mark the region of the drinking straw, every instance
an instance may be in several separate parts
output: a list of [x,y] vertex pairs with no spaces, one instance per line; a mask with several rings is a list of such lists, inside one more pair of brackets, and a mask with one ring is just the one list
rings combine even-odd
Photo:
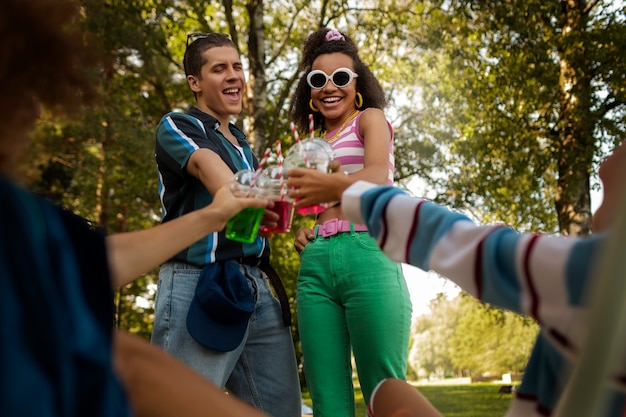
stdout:
[[251,187],[254,187],[259,176],[262,170],[263,170],[270,155],[271,149],[272,148],[268,146],[264,152],[257,168],[254,175],[251,185]]
[[294,123],[292,121],[290,124],[292,132],[294,136],[296,144],[296,146],[299,146],[299,153],[303,158],[306,167],[310,169],[310,163],[304,151],[301,146],[301,140],[297,130]]
[[290,124],[290,125],[296,144],[299,144],[301,140],[295,125],[292,121]]
[[313,114],[309,114],[309,130],[310,138],[313,139],[314,137],[314,123]]
[[281,201],[284,201],[286,196],[284,183],[283,170],[283,163],[282,146],[280,140],[276,140],[277,163],[279,172],[279,179],[280,193]]
[[261,171],[264,168],[271,151],[271,147],[269,145],[264,152],[260,161],[258,167],[256,171],[257,173]]

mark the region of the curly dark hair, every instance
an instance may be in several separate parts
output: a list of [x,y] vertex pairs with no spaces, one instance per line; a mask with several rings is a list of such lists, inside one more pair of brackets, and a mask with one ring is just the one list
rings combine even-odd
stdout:
[[[355,71],[358,75],[356,88],[363,98],[363,105],[361,109],[372,107],[384,109],[387,103],[383,89],[367,65],[363,63],[359,56],[357,46],[346,33],[340,32],[345,40],[326,40],[326,34],[333,29],[323,28],[312,33],[304,43],[299,69],[302,73],[291,100],[289,114],[289,118],[302,130],[308,129],[309,116],[312,112],[309,106],[311,98],[311,89],[307,82],[306,78],[315,59],[320,55],[341,52],[353,59]],[[325,121],[321,113],[317,112],[313,115],[315,124],[325,131]]]
[[91,71],[95,68],[100,53],[94,44],[85,44],[89,37],[80,25],[80,6],[75,0],[1,0],[0,5],[0,79],[3,83],[3,93],[0,99],[0,125],[13,118],[14,112],[27,107],[32,108],[33,99],[44,105],[69,110],[92,101],[97,95]]
[[102,51],[91,40],[96,39],[83,30],[79,4],[73,0],[0,0],[0,79],[3,84],[0,100],[0,168],[6,169],[5,164],[15,157],[16,150],[23,140],[15,135],[25,127],[31,126],[38,117],[40,104],[56,112],[73,113],[82,109],[97,97],[98,88],[93,76],[98,68]]

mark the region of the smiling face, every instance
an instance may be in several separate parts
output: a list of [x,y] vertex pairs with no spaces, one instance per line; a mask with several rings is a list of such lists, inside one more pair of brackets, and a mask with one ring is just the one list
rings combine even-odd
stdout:
[[[328,81],[324,87],[320,89],[311,89],[311,97],[316,108],[318,108],[326,120],[326,126],[329,131],[337,127],[348,117],[355,111],[355,103],[357,82],[358,78],[354,78],[349,84],[344,87],[337,87],[332,81]],[[352,58],[344,53],[336,53],[324,54],[317,57],[312,64],[311,70],[320,70],[330,76],[333,72],[339,68],[347,68],[354,71],[354,64]]]
[[236,49],[230,46],[218,46],[204,50],[203,57],[205,62],[201,69],[201,76],[188,75],[187,80],[190,88],[197,96],[197,107],[201,110],[212,115],[218,119],[222,125],[227,125],[231,117],[240,113],[242,109],[242,99],[245,87],[245,77],[240,57]]

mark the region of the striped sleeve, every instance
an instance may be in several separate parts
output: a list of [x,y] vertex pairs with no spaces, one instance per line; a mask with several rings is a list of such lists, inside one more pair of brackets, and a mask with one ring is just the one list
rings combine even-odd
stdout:
[[394,261],[411,264],[425,270],[429,269],[429,258],[436,242],[447,229],[451,223],[458,221],[470,221],[466,217],[460,214],[450,212],[424,200],[409,196],[401,190],[392,186],[379,186],[363,181],[359,181],[343,192],[342,207],[347,217],[358,223],[366,223],[371,234],[377,241],[382,250]]
[[[533,317],[541,323],[563,333],[572,332],[572,320],[580,320],[580,309],[584,302],[585,284],[598,245],[602,237],[582,238],[519,233],[508,227],[497,225],[477,225],[465,216],[419,198],[411,197],[396,187],[380,186],[358,181],[344,192],[342,204],[346,216],[356,222],[366,223],[370,232],[384,252],[395,261],[408,263],[425,270],[432,270],[453,281],[466,291],[482,301]],[[579,335],[569,334],[569,338],[579,339]]]
[[202,146],[198,143],[206,137],[201,123],[196,119],[194,119],[182,113],[169,113],[163,117],[158,126],[156,136],[158,148],[167,154],[169,158],[163,160],[169,160],[177,165],[167,167],[175,172],[183,170],[186,165],[191,154]]
[[[523,380],[506,415],[510,417],[536,417],[549,415],[556,405],[573,364],[582,347],[589,325],[588,295],[592,292],[596,262],[610,238],[608,234],[581,238],[517,232],[509,227],[494,225],[476,225],[467,218],[430,202],[408,196],[400,190],[361,182],[353,185],[344,192],[342,204],[345,213],[352,221],[365,223],[385,253],[395,260],[409,263],[426,270],[430,269],[452,280],[462,288],[482,301],[535,318],[542,326],[525,371]],[[624,416],[625,366],[622,357],[610,377],[611,391],[610,409],[604,416]]]

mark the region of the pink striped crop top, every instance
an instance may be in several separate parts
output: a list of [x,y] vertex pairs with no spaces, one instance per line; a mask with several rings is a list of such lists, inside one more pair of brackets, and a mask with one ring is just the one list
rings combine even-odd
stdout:
[[[340,134],[331,144],[335,154],[335,158],[341,162],[342,170],[350,173],[358,171],[364,167],[364,139],[359,133],[358,125],[361,116],[367,109],[362,111],[352,120],[346,125]],[[394,151],[393,145],[394,139],[393,127],[387,121],[391,135],[391,139],[389,143],[389,168],[387,182],[388,185],[392,185],[395,166]],[[335,135],[336,129],[324,135],[327,141]]]

